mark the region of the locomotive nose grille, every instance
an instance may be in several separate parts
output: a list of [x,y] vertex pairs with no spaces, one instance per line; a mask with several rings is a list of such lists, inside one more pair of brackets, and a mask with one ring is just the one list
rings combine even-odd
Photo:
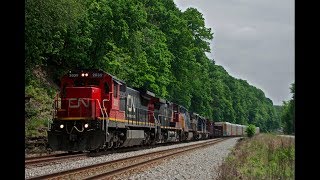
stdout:
[[61,129],[64,133],[69,134],[76,134],[84,132],[86,130],[84,126],[87,122],[85,121],[65,121],[61,120],[55,124],[58,124],[56,125],[61,124],[65,126],[63,127],[65,128]]

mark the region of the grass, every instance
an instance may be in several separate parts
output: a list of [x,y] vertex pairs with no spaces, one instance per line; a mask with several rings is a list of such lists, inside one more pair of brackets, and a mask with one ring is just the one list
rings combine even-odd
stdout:
[[285,180],[294,179],[295,159],[295,143],[293,138],[282,137],[272,134],[260,134],[250,138],[245,138],[240,141],[233,150],[224,163],[220,166],[219,170],[219,175],[218,179],[223,180],[229,180],[240,179],[245,180],[268,179],[278,179]]

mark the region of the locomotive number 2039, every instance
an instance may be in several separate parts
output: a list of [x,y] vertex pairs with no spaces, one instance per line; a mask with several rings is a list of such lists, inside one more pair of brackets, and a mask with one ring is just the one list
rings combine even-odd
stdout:
[[102,77],[104,75],[101,73],[92,73],[92,77]]

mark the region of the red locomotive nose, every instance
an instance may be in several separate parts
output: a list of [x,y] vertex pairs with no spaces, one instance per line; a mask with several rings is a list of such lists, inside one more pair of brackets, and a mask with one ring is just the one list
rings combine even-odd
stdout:
[[99,100],[101,99],[101,89],[96,87],[67,87],[66,90],[66,98],[62,99],[61,105],[61,109],[58,109],[58,115],[57,113],[58,118],[69,118],[76,117],[93,118],[100,117],[101,113],[99,104],[100,104]]

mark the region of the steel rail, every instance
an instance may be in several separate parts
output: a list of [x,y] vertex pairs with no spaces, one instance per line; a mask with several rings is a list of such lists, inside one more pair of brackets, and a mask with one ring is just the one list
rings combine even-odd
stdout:
[[[78,179],[77,176],[82,177],[79,179],[84,179],[83,175],[86,178],[93,178],[91,179],[99,178],[107,176],[109,177],[112,175],[117,174],[122,172],[142,165],[154,160],[151,159],[157,160],[174,155],[206,146],[208,146],[230,138],[218,138],[220,139],[215,139],[201,143],[191,145],[182,147],[178,147],[164,150],[157,151],[139,155],[129,157],[110,161],[78,168],[64,171],[51,174],[34,177],[29,178],[30,180],[39,179],[50,179],[54,178],[71,179]],[[134,160],[144,159],[148,158],[150,159],[148,161],[135,163],[137,165],[124,165],[127,164],[134,163]],[[97,170],[105,171],[109,169],[109,171],[105,173],[99,173],[96,175]],[[113,168],[117,166],[121,166],[117,168]],[[157,156],[159,157],[152,157]]]

